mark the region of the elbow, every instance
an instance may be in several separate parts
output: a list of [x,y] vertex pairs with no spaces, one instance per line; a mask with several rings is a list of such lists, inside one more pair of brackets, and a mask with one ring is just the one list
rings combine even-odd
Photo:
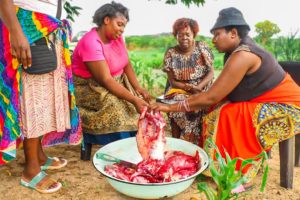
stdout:
[[217,96],[213,95],[208,95],[206,101],[206,106],[210,106],[215,104],[219,102],[219,98]]
[[103,87],[107,89],[108,89],[111,84],[111,83],[113,80],[113,78],[109,77],[101,77],[103,78],[98,77],[94,77],[95,80]]

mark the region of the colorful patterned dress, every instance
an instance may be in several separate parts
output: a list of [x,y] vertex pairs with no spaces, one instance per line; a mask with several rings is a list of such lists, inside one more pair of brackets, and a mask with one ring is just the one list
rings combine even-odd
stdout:
[[29,75],[24,73],[17,60],[12,57],[10,48],[9,33],[2,21],[0,19],[0,118],[0,164],[4,164],[10,161],[16,157],[16,150],[24,136],[29,138],[42,136],[42,145],[47,146],[63,143],[78,144],[81,142],[81,128],[79,122],[79,118],[78,109],[75,103],[74,88],[72,78],[70,56],[68,48],[68,23],[64,21],[60,21],[48,15],[17,8],[17,16],[24,33],[30,44],[43,37],[47,37],[50,33],[55,35],[56,43],[55,43],[58,54],[58,66],[56,70],[47,74],[39,75]]
[[[192,53],[188,55],[184,55],[177,51],[175,47],[168,49],[165,55],[164,62],[164,72],[172,72],[176,81],[181,81],[187,83],[192,84],[196,86],[203,80],[213,67],[213,55],[209,47],[203,42],[196,42],[195,47]],[[172,112],[167,115],[171,121],[171,123],[175,123],[181,130],[181,138],[189,141],[195,143],[197,143],[201,134],[201,130],[202,118],[205,113],[205,110],[201,110],[194,112]],[[203,91],[207,91],[210,87],[213,81],[210,81],[203,89]],[[185,98],[181,94],[177,94],[173,99],[180,99]],[[165,91],[167,91],[171,88],[169,88]]]

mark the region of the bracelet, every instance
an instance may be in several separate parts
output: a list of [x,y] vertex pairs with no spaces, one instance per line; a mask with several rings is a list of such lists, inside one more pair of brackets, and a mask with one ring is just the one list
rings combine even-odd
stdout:
[[186,111],[189,112],[191,111],[188,101],[186,99],[183,101],[183,105]]
[[178,112],[180,112],[183,105],[183,101],[179,101],[177,107]]
[[184,110],[184,111],[189,112],[191,111],[189,104],[187,100],[182,100],[184,101],[180,101],[177,106],[177,109],[180,113],[183,106]]

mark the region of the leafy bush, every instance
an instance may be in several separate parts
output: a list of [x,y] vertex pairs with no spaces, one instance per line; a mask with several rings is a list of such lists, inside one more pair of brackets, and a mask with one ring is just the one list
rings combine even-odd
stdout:
[[[208,140],[209,144],[215,149],[216,153],[215,155],[217,160],[218,167],[215,166],[214,160],[210,157],[210,171],[212,175],[213,180],[218,187],[215,189],[207,185],[207,183],[203,182],[198,183],[198,189],[200,192],[204,192],[208,200],[225,200],[233,198],[238,198],[240,193],[236,194],[232,194],[231,191],[235,188],[242,184],[246,183],[248,180],[246,176],[241,172],[245,167],[250,164],[256,164],[256,159],[261,159],[261,160],[263,166],[267,157],[266,152],[263,152],[255,158],[251,159],[242,160],[240,169],[236,172],[236,167],[237,163],[240,158],[234,158],[233,160],[225,150],[226,159],[223,158],[217,146],[212,142],[211,138]],[[263,192],[266,185],[267,176],[268,172],[268,165],[266,164],[262,181],[261,190]]]
[[133,57],[143,62],[145,66],[155,69],[162,69],[163,59],[165,51],[165,49],[161,48],[159,49],[149,49],[135,50],[129,51],[129,55],[131,58]]
[[172,46],[175,46],[176,44],[176,39],[170,34],[161,34],[157,35],[153,35],[137,36],[132,36],[126,37],[125,42],[126,40],[126,44],[129,50],[140,49],[159,49],[163,48],[166,49]]
[[298,31],[294,32],[296,33],[291,33],[286,37],[280,37],[273,42],[273,51],[275,55],[277,58],[278,59],[282,61],[300,61],[300,38],[297,38]]
[[161,71],[157,70],[155,70],[152,68],[148,66],[138,57],[133,53],[131,53],[130,56],[131,62],[132,64],[139,81],[141,83],[142,87],[146,88],[152,95],[157,96],[163,93],[167,78],[165,73],[161,73]]

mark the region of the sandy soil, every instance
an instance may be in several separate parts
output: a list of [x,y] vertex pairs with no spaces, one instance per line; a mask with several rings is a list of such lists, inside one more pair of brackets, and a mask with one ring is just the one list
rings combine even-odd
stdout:
[[[63,184],[63,189],[56,193],[52,194],[40,194],[32,190],[23,187],[19,185],[19,181],[24,163],[24,157],[22,151],[19,151],[17,159],[7,165],[0,167],[0,199],[7,200],[18,200],[41,199],[84,200],[92,199],[107,200],[135,200],[131,198],[119,193],[112,188],[106,180],[94,167],[91,161],[80,161],[80,146],[71,146],[63,145],[54,147],[48,148],[45,150],[49,155],[63,157],[69,160],[67,167],[54,171],[48,171],[53,177],[60,180]],[[288,200],[286,199],[300,200],[300,168],[295,168],[294,173],[294,188],[291,190],[284,189],[279,186],[279,162],[278,147],[275,146],[272,152],[273,159],[269,160],[270,171],[265,193],[259,193],[259,187],[261,176],[259,176],[255,179],[256,187],[243,198],[242,199],[259,199],[270,200],[281,199]],[[167,199],[169,200],[190,200],[205,199],[204,195],[198,193],[196,187],[197,183],[195,181],[192,186],[177,196]],[[101,147],[94,144],[93,153]]]

